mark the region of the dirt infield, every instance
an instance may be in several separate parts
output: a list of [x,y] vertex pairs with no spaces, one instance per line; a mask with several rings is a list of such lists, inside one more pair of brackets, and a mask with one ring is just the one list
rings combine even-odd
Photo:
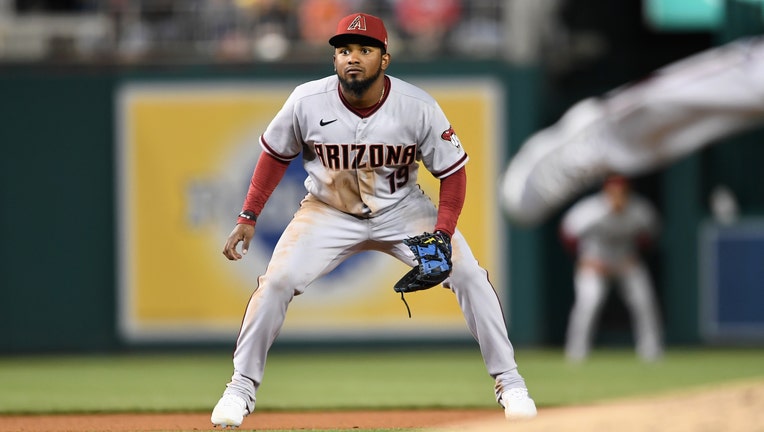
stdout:
[[487,420],[459,422],[444,428],[438,428],[433,432],[489,432],[510,430],[514,432],[667,432],[764,432],[764,380],[703,389],[699,391],[677,393],[655,397],[625,400],[592,405],[541,410],[537,419],[516,423],[509,429],[505,421]]
[[[436,432],[457,431],[486,432],[511,430],[515,432],[597,432],[601,431],[638,432],[764,432],[764,381],[760,380],[655,397],[625,400],[586,406],[541,409],[538,418],[508,425],[501,409],[479,410],[431,410],[274,413],[260,412],[246,418],[240,430],[255,429],[259,431],[286,429],[354,429],[389,428],[429,428]],[[44,431],[49,432],[91,432],[198,431],[211,430],[208,413],[187,414],[128,414],[29,416],[0,416],[0,432]]]
[[[384,428],[426,428],[466,421],[480,421],[503,420],[503,413],[499,407],[489,410],[433,410],[387,411],[319,412],[276,413],[272,412],[259,412],[246,418],[239,430],[255,429],[259,431],[286,429],[359,429]],[[0,416],[0,432],[44,431],[49,432],[92,432],[195,431],[212,430],[208,413],[195,413],[191,414],[128,414],[82,415],[28,416]]]

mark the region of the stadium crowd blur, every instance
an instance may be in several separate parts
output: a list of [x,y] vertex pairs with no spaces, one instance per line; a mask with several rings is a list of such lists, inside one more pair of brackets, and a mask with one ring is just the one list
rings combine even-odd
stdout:
[[316,47],[325,47],[339,18],[355,11],[363,11],[380,16],[390,23],[390,39],[396,55],[405,58],[429,58],[456,54],[468,57],[489,57],[498,55],[505,37],[503,22],[507,3],[502,0],[138,0],[0,0],[0,61],[44,61],[59,60],[83,62],[183,62],[187,61],[258,62],[325,60],[326,53]]

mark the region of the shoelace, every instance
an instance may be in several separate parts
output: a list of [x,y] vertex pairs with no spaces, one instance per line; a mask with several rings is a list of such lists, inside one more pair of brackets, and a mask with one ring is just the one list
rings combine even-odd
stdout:
[[410,308],[405,299],[403,291],[400,292],[401,296],[401,299],[406,307],[408,313],[408,317],[410,318],[412,317]]

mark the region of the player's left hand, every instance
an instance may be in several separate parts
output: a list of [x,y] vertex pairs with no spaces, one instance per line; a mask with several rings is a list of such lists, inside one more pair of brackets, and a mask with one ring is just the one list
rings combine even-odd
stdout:
[[[236,225],[229,235],[224,247],[223,254],[230,260],[239,260],[247,253],[251,240],[254,237],[255,229],[254,225],[244,224],[241,223]],[[238,243],[242,241],[242,253],[240,254],[237,250]]]

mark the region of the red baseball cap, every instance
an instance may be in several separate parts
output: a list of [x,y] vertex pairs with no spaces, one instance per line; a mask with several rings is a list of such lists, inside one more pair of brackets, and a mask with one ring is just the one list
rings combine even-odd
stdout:
[[347,40],[347,37],[359,36],[371,39],[379,44],[387,51],[388,41],[387,32],[383,22],[379,17],[363,13],[354,13],[343,18],[339,21],[336,34],[329,39],[329,44],[335,46]]

